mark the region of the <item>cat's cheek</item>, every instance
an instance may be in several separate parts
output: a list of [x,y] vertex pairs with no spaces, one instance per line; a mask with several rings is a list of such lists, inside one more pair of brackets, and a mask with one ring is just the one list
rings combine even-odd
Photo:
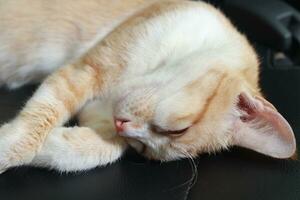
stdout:
[[148,138],[150,135],[145,127],[141,127],[140,125],[137,129],[134,125],[125,125],[124,128],[124,130],[120,132],[118,132],[119,135],[124,137],[135,138],[139,139],[140,138]]
[[128,128],[124,129],[124,131],[118,132],[119,135],[124,137],[135,138],[140,138],[144,136],[145,134],[144,135],[143,131],[131,129],[132,128]]
[[144,131],[138,130],[127,129],[121,132],[118,132],[119,135],[124,137],[135,138],[144,138],[146,134],[145,133]]

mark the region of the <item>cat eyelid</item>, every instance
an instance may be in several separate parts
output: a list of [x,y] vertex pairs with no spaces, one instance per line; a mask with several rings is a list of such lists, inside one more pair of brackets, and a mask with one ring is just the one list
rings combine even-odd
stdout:
[[180,136],[184,134],[191,126],[188,127],[183,129],[177,130],[167,130],[163,129],[156,125],[152,125],[151,128],[152,131],[159,134],[171,136]]

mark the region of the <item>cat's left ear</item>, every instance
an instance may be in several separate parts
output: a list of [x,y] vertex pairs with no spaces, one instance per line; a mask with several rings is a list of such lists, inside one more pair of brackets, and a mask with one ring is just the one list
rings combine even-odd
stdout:
[[295,154],[296,148],[296,143],[293,131],[288,122],[284,118],[275,108],[270,102],[261,97],[254,97],[246,93],[239,94],[237,99],[236,108],[241,115],[235,119],[235,124],[233,130],[233,142],[235,145],[245,147],[269,156],[277,158],[287,158],[291,157]]

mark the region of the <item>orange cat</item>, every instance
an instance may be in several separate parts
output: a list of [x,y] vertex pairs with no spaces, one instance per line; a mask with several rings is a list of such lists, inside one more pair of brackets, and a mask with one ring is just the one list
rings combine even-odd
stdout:
[[[17,16],[29,16],[17,28],[21,30],[26,27],[29,32],[11,33],[13,25],[0,22],[6,32],[17,38],[15,43],[9,43],[11,52],[1,53],[0,59],[4,66],[1,71],[2,80],[12,87],[16,87],[43,74],[47,74],[63,63],[69,63],[56,71],[46,79],[16,118],[0,128],[0,169],[3,171],[12,166],[27,165],[44,166],[63,171],[75,171],[88,169],[113,162],[119,158],[129,144],[146,157],[165,161],[194,156],[204,152],[211,152],[237,145],[277,158],[289,158],[295,153],[296,145],[293,132],[288,123],[269,102],[262,97],[258,84],[258,62],[256,54],[248,42],[218,10],[205,3],[178,0],[150,1],[128,0],[108,2],[103,0],[85,1],[66,1],[54,2],[50,5],[44,0],[39,0],[35,5],[25,6],[32,15],[27,15],[25,11],[11,8],[14,12],[3,16],[12,19]],[[79,111],[80,127],[61,127],[68,119]],[[39,25],[34,30],[27,27],[29,21]],[[8,72],[17,62],[20,67],[9,75]],[[29,68],[28,75],[22,80],[20,75]],[[3,1],[0,10],[11,5]],[[68,16],[66,21],[60,20],[63,12]],[[48,65],[48,71],[40,69],[43,64]],[[101,33],[96,31],[99,27],[103,28]],[[54,9],[43,10],[49,6]],[[60,33],[62,38],[55,38]],[[9,63],[8,59],[17,60]],[[46,18],[44,12],[49,13]],[[15,53],[16,57],[9,57]],[[6,39],[1,36],[0,40]]]

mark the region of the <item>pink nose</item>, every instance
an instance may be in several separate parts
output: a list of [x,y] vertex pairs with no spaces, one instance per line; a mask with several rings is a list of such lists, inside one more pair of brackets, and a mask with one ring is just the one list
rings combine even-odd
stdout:
[[115,125],[117,132],[123,132],[124,130],[124,126],[128,121],[129,123],[129,120],[121,119],[116,119],[114,120],[115,124]]

